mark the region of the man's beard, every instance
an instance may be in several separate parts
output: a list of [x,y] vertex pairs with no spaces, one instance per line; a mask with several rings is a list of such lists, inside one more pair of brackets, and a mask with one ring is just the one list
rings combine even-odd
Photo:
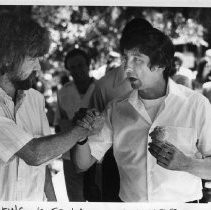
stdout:
[[33,87],[33,86],[36,82],[36,71],[33,71],[29,76],[27,79],[23,80],[18,79],[14,78],[13,77],[12,82],[16,90],[27,90]]

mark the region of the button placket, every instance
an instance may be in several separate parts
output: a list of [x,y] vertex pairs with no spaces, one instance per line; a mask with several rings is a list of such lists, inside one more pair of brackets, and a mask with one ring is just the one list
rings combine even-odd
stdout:
[[[153,188],[152,180],[153,176],[153,170],[155,163],[156,165],[156,160],[154,158],[150,153],[147,147],[147,184],[148,188],[147,193],[148,191],[148,201],[149,201],[153,200],[152,196]],[[148,133],[148,137],[147,139],[149,144],[152,141],[150,136],[149,135],[154,129],[157,125],[154,122],[156,121],[154,121],[150,128]]]
[[149,129],[147,141],[148,141],[147,144],[147,186],[148,190],[147,188],[148,201],[152,200],[151,199],[152,186],[151,177],[151,167],[150,160],[151,162],[151,157],[150,157],[151,155],[148,150],[148,143],[151,142],[151,137],[149,135],[153,130],[153,126],[151,125],[150,129]]

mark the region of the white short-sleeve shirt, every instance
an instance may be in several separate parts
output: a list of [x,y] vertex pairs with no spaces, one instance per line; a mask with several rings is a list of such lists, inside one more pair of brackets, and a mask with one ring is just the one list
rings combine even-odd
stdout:
[[120,190],[119,195],[122,200],[126,202],[158,201],[179,202],[186,202],[196,200],[202,198],[202,184],[200,178],[189,173],[180,171],[173,171],[165,169],[158,165],[155,158],[148,152],[148,143],[152,141],[149,135],[156,126],[165,126],[169,133],[169,137],[168,141],[177,147],[187,155],[195,158],[199,152],[204,156],[211,156],[211,106],[208,100],[202,95],[174,82],[170,79],[168,83],[167,95],[160,107],[157,115],[153,121],[148,114],[142,102],[138,97],[138,92],[135,90],[124,98],[113,101],[106,109],[106,122],[100,134],[89,137],[89,144],[92,154],[96,159],[100,160],[111,145],[113,144],[114,156],[118,166],[120,177]]
[[32,201],[43,201],[45,198],[44,192],[45,172],[45,165],[37,166],[35,167],[27,165],[22,159],[18,158],[15,154],[34,137],[38,137],[50,134],[50,128],[45,114],[44,105],[44,98],[40,93],[32,89],[29,90],[19,95],[18,102],[15,107],[12,99],[0,88],[0,187],[0,200],[5,201],[13,200]]

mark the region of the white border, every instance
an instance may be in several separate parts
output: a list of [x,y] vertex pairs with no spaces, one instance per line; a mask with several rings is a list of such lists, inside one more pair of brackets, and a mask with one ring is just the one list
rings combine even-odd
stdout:
[[5,1],[0,1],[0,5],[61,5],[90,6],[146,6],[167,7],[211,7],[211,1],[209,0],[9,0]]
[[[164,7],[211,7],[211,0],[5,0],[7,1],[0,0],[0,5],[47,5],[51,6],[55,5],[64,6],[72,6],[70,5],[77,6],[127,6]],[[84,203],[50,202],[4,202],[0,201],[0,208],[5,207],[11,208],[15,205],[19,205],[23,206],[27,210],[37,210],[37,206],[47,209],[51,209],[56,206],[57,207],[61,207],[65,210],[68,209],[73,208],[78,210],[80,206],[85,210],[93,209],[108,210],[116,209],[123,210],[132,210],[136,209],[151,210],[163,208],[166,209],[175,208],[179,210],[193,210],[191,209],[210,210],[211,208],[211,204],[185,204],[173,203],[175,204],[162,203],[158,205],[157,203],[96,203]]]

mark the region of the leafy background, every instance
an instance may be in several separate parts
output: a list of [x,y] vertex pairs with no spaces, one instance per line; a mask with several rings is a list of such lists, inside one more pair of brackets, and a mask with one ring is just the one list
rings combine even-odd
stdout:
[[109,52],[113,51],[119,52],[119,40],[121,36],[121,32],[126,22],[130,20],[134,17],[142,17],[148,20],[157,28],[163,31],[170,36],[176,45],[176,49],[182,52],[187,49],[192,51],[198,60],[202,57],[204,52],[211,44],[211,8],[175,8],[141,7],[128,7],[94,6],[0,6],[0,12],[7,10],[36,19],[40,23],[45,26],[50,30],[52,37],[52,44],[48,55],[43,67],[43,71],[47,71],[53,68],[58,71],[63,70],[63,59],[67,51],[75,47],[81,47],[87,50],[93,60],[91,68],[96,69],[105,63]]

